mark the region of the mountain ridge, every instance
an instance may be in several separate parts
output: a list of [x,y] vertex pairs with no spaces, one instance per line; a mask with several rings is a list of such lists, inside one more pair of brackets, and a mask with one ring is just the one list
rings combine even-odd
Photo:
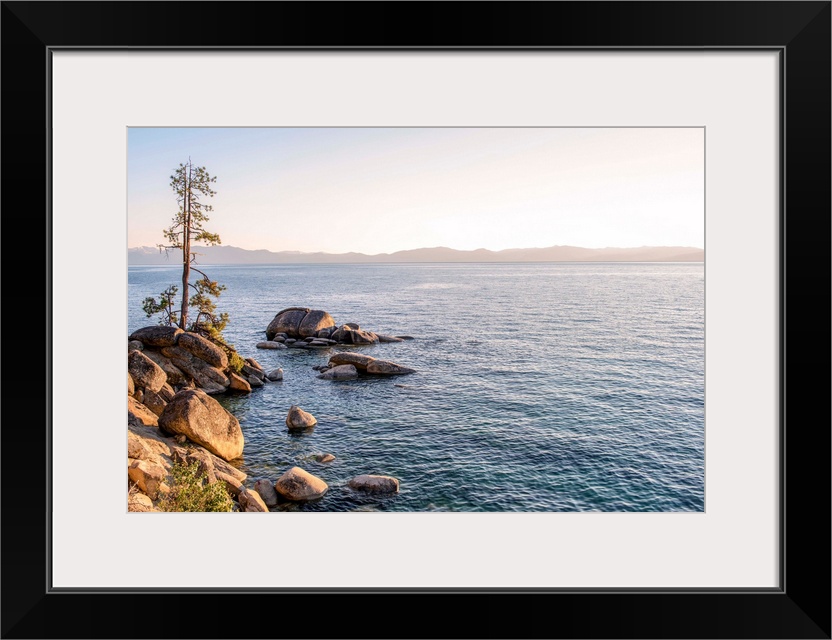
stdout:
[[[495,251],[485,249],[459,250],[443,247],[418,248],[390,253],[368,254],[354,252],[340,253],[285,251],[274,252],[264,249],[250,250],[228,245],[219,245],[211,247],[196,247],[198,255],[197,262],[201,264],[326,264],[466,262],[704,262],[704,250],[695,247],[671,246],[611,247],[596,249],[562,245],[540,248],[510,249]],[[128,248],[128,264],[134,266],[176,264],[176,251],[170,251],[167,256],[156,247],[143,246]]]

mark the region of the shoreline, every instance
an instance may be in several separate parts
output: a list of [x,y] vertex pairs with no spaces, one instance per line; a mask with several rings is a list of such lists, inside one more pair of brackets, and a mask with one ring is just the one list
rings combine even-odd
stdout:
[[[191,494],[211,494],[226,511],[267,512],[282,504],[324,499],[329,487],[322,479],[295,465],[276,478],[259,478],[253,481],[239,467],[244,457],[245,439],[238,419],[213,397],[229,394],[249,394],[266,385],[283,381],[282,367],[268,372],[252,357],[244,358],[222,342],[222,346],[204,336],[172,326],[158,325],[142,327],[128,336],[128,511],[145,512],[216,509],[172,509],[182,497],[181,477],[191,483]],[[337,346],[363,346],[387,342],[402,342],[413,338],[374,334],[351,322],[338,327],[328,312],[302,307],[290,307],[279,312],[264,331],[268,340],[256,346],[263,349],[331,349]],[[336,381],[368,376],[383,377],[415,373],[411,368],[351,351],[333,352],[327,365],[314,367],[319,373],[318,378]],[[346,483],[352,490],[367,493],[398,494],[400,481],[388,475],[359,474]],[[313,430],[318,419],[293,404],[284,419],[288,432]],[[328,452],[315,456],[318,463],[326,464],[336,459],[336,455]],[[231,501],[230,507],[215,486],[224,486]]]

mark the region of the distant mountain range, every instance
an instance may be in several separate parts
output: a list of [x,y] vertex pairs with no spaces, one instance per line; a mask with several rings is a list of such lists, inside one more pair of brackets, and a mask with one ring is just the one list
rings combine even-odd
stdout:
[[[425,248],[370,255],[355,252],[338,254],[315,252],[252,250],[220,245],[211,247],[197,247],[197,262],[205,265],[214,264],[300,264],[323,263],[421,263],[446,262],[704,262],[704,250],[692,247],[649,247],[593,249],[569,246],[555,246],[544,248],[510,249],[495,251],[483,249],[464,251],[445,247]],[[154,265],[177,264],[177,252],[172,252],[167,256],[157,248],[144,246],[128,249],[128,265]]]

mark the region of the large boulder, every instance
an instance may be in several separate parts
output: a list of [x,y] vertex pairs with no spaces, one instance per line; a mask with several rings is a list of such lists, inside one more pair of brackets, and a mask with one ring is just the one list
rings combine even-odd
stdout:
[[316,418],[311,414],[303,410],[299,407],[292,404],[285,420],[287,427],[291,430],[300,430],[310,428],[317,424]]
[[324,329],[328,329],[335,326],[334,319],[326,311],[320,310],[310,310],[303,319],[299,325],[298,330],[299,335],[304,338],[316,336],[318,332]]
[[293,501],[303,501],[317,499],[324,495],[328,489],[328,485],[321,479],[298,467],[293,467],[283,474],[275,483],[275,490],[286,499]]
[[201,390],[183,390],[176,394],[172,401],[168,403],[159,419],[159,426],[167,432],[182,434],[194,442],[201,445],[224,460],[231,460],[242,456],[244,441],[243,434],[238,420],[215,400]]
[[358,378],[358,372],[355,366],[351,364],[345,364],[343,365],[338,365],[331,368],[317,376],[318,378],[328,380],[344,380]]
[[198,358],[212,366],[217,368],[224,369],[228,366],[228,358],[225,352],[221,348],[199,334],[190,332],[186,332],[179,336],[177,346],[186,350]]
[[136,386],[142,388],[146,388],[158,392],[168,379],[163,369],[140,351],[130,351],[128,354],[128,372],[132,377]]
[[160,326],[150,326],[142,328],[136,331],[129,336],[129,340],[137,340],[148,346],[163,347],[175,345],[180,335],[184,333],[182,329],[172,326]]
[[279,312],[270,323],[266,330],[266,334],[267,340],[271,340],[277,333],[282,333],[290,337],[296,338],[300,337],[298,330],[300,325],[310,310],[309,308],[294,307],[290,307]]
[[173,364],[193,379],[196,385],[201,388],[207,393],[220,393],[226,390],[230,384],[230,381],[223,371],[209,364],[186,350],[177,346],[162,348],[162,354],[169,358]]
[[390,476],[378,475],[360,475],[353,478],[348,482],[348,486],[356,490],[374,493],[396,493],[399,489],[399,480]]
[[379,375],[402,375],[415,373],[415,370],[410,368],[405,367],[392,362],[381,360],[375,360],[368,365],[366,370],[368,374]]
[[376,359],[373,357],[358,353],[348,352],[341,352],[332,355],[329,359],[329,364],[334,366],[339,365],[351,364],[357,369],[365,371],[370,363]]

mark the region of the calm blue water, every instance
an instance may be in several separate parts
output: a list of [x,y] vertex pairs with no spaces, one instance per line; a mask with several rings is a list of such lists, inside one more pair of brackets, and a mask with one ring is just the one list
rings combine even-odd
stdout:
[[[283,367],[286,379],[238,397],[217,397],[240,421],[245,437],[244,464],[250,483],[262,477],[273,480],[295,464],[324,479],[331,488],[323,499],[292,510],[481,511],[702,511],[704,507],[704,268],[702,264],[560,264],[257,265],[205,267],[210,276],[228,286],[217,306],[232,317],[224,336],[245,356],[253,356],[267,369]],[[259,350],[254,347],[277,312],[293,305],[328,310],[338,324],[353,322],[378,333],[415,336],[413,341],[354,349],[416,369],[419,373],[397,377],[336,382],[317,379],[312,366],[325,363],[333,351]],[[155,322],[144,317],[140,301],[179,280],[176,267],[129,267],[129,331]],[[365,473],[391,475],[401,479],[400,494],[387,497],[360,497],[345,486],[350,477]],[[318,417],[316,429],[302,435],[289,435],[283,420],[294,403]],[[335,462],[321,465],[310,458],[325,451],[335,454]]]

